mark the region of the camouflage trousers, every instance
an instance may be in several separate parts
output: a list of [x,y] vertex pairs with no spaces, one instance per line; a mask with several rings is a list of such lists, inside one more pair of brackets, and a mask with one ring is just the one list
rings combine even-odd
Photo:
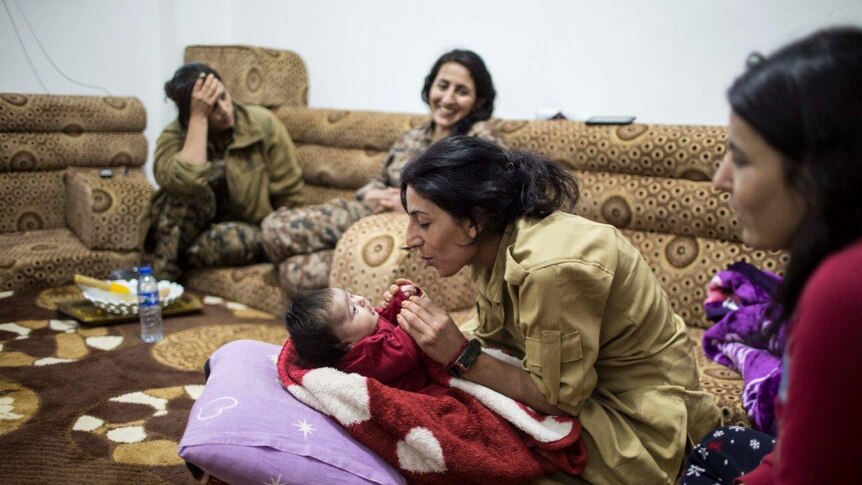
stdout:
[[292,295],[296,290],[322,288],[328,286],[333,250],[344,232],[355,222],[372,213],[367,207],[358,201],[337,198],[324,203],[296,209],[280,208],[266,217],[261,224],[264,251],[273,263],[278,264],[280,283]]
[[248,265],[263,260],[262,235],[258,225],[236,221],[213,222],[217,213],[216,197],[210,189],[203,194],[192,196],[180,196],[163,192],[154,199],[150,208],[150,219],[152,223],[146,238],[144,249],[149,254],[153,272],[159,279],[177,280],[185,269],[199,267],[214,267]]

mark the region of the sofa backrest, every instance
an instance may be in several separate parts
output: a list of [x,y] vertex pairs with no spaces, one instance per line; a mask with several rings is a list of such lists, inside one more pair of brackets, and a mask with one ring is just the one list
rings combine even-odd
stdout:
[[348,111],[282,107],[276,110],[276,114],[285,124],[297,147],[297,153],[306,185],[306,198],[310,204],[323,202],[335,197],[352,197],[354,192],[368,182],[371,177],[379,176],[387,152],[403,133],[426,120],[423,116],[392,113]]
[[274,108],[280,106],[308,106],[308,78],[306,68],[302,58],[292,51],[240,45],[193,45],[185,48],[184,62],[201,62],[215,69],[221,76],[226,86],[235,100],[245,104],[254,104]]
[[510,147],[542,153],[574,174],[581,188],[581,200],[573,212],[588,218],[617,226],[640,251],[667,292],[675,311],[690,325],[708,327],[703,308],[707,284],[713,275],[735,261],[746,260],[764,269],[781,272],[787,261],[786,253],[755,250],[740,243],[738,224],[728,204],[728,195],[712,188],[711,178],[726,150],[726,128],[721,126],[667,125],[648,125],[644,124],[589,126],[582,122],[562,120],[536,121],[496,120],[494,124]]
[[44,95],[1,93],[0,98],[0,218],[0,233],[67,227],[66,177],[69,170],[88,173],[111,167],[138,172],[135,176],[143,176],[142,167],[146,163],[147,143],[143,133],[146,123],[146,115],[143,105],[137,98],[124,97]]

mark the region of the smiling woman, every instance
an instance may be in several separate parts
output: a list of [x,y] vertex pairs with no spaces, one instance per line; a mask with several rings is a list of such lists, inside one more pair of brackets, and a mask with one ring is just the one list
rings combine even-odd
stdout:
[[[666,295],[643,258],[617,229],[560,211],[561,207],[573,207],[578,198],[577,182],[558,165],[527,153],[509,152],[481,139],[454,135],[437,142],[402,170],[401,200],[409,216],[406,244],[443,276],[450,276],[470,265],[478,292],[478,319],[465,325],[481,345],[500,348],[522,360],[522,366],[511,366],[484,352],[451,371],[548,414],[566,414],[580,418],[589,455],[583,477],[591,483],[652,483],[672,483],[680,469],[688,436],[698,440],[719,417],[712,398],[699,390],[695,364],[682,319],[674,314]],[[404,303],[398,321],[430,358],[442,365],[459,360],[467,340],[448,314],[428,298],[413,298]]]
[[[493,113],[496,93],[491,76],[481,57],[472,51],[456,49],[439,57],[425,78],[421,93],[423,101],[429,106],[429,118],[427,122],[404,133],[386,155],[380,175],[358,190],[354,200],[334,199],[326,203],[295,210],[283,208],[266,217],[262,223],[264,249],[272,262],[289,266],[286,258],[307,257],[333,249],[343,233],[356,221],[368,215],[398,210],[400,205],[398,188],[401,180],[400,171],[407,162],[419,156],[435,141],[453,135],[465,135],[485,139],[499,145],[503,144],[486,122]],[[287,271],[279,271],[284,288],[294,290],[326,287],[329,274],[303,275],[303,287],[297,288],[290,280]]]

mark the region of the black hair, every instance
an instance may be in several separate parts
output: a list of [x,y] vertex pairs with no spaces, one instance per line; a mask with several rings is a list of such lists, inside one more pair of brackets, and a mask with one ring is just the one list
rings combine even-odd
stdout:
[[285,323],[295,350],[300,359],[299,363],[304,366],[313,368],[331,366],[335,366],[350,348],[342,343],[332,330],[335,317],[332,313],[334,300],[332,289],[320,289],[299,292],[295,295],[292,303],[285,315]]
[[543,218],[559,209],[573,210],[579,197],[577,182],[573,176],[554,163],[535,154],[521,151],[507,151],[484,139],[462,135],[445,138],[435,143],[417,158],[404,166],[401,173],[401,201],[406,211],[406,190],[409,185],[420,196],[430,201],[458,220],[467,219],[479,229],[473,243],[488,236],[501,234],[510,223],[522,217]]
[[206,75],[211,74],[220,81],[223,81],[220,75],[216,70],[205,64],[197,62],[192,62],[182,66],[176,70],[172,78],[165,83],[164,88],[166,97],[174,101],[178,110],[178,116],[179,122],[183,130],[187,129],[190,116],[190,106],[192,93],[195,83],[202,73]]
[[429,93],[441,67],[448,62],[455,62],[463,66],[468,70],[475,85],[476,93],[476,103],[473,109],[453,127],[453,135],[465,135],[476,122],[489,119],[493,113],[496,94],[491,75],[481,57],[473,51],[461,49],[456,49],[442,55],[435,63],[425,79],[421,94],[424,102],[429,105]]
[[806,281],[824,259],[862,236],[862,29],[855,27],[837,27],[819,31],[784,47],[768,57],[756,56],[746,72],[736,79],[727,94],[734,112],[743,119],[775,149],[783,155],[785,173],[788,182],[804,199],[807,210],[803,220],[792,236],[789,246],[790,258],[783,285],[776,298],[784,307],[780,319],[785,322],[792,316]]

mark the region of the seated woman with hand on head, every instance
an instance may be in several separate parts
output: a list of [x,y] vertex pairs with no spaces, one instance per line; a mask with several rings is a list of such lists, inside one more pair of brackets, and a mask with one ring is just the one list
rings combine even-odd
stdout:
[[[445,278],[470,265],[478,292],[478,319],[472,324],[476,340],[484,346],[497,347],[523,360],[521,369],[482,353],[461,373],[463,378],[488,387],[547,414],[566,414],[580,418],[588,456],[582,479],[599,484],[670,483],[679,475],[688,436],[699,439],[719,418],[712,396],[698,390],[698,375],[683,321],[673,312],[669,300],[641,255],[616,228],[559,211],[577,203],[578,189],[574,178],[554,163],[526,153],[509,152],[481,139],[454,136],[436,143],[402,170],[401,201],[410,219],[405,243]],[[435,362],[444,364],[475,351],[448,314],[430,299],[412,297],[403,304],[397,322]],[[574,480],[569,477],[551,477],[562,482]]]
[[790,261],[776,300],[784,306],[783,314],[772,329],[776,332],[788,330],[776,405],[777,438],[738,425],[710,432],[690,455],[682,483],[809,484],[858,483],[862,449],[858,442],[862,429],[858,408],[862,395],[862,352],[858,351],[862,334],[862,134],[862,28],[833,28],[813,34],[781,49],[769,57],[758,56],[728,90],[728,98],[732,109],[728,132],[728,152],[713,179],[714,187],[730,194],[730,206],[736,211],[745,243],[759,249],[789,249]]
[[[323,204],[296,209],[282,208],[266,217],[262,223],[265,250],[271,261],[280,265],[279,274],[283,287],[293,290],[327,287],[328,271],[331,261],[331,250],[349,227],[361,218],[371,214],[400,210],[400,170],[409,161],[417,157],[435,141],[453,135],[464,135],[486,139],[499,145],[501,141],[486,122],[492,116],[496,94],[491,76],[480,56],[471,51],[457,49],[440,56],[424,80],[422,98],[430,108],[430,120],[418,127],[405,132],[386,155],[381,174],[356,192],[354,201],[338,198]],[[292,257],[292,264],[282,262]],[[295,274],[298,268],[302,274]]]
[[264,256],[259,222],[276,207],[297,207],[303,203],[302,191],[304,184],[293,143],[284,126],[269,109],[258,106],[247,106],[233,101],[219,74],[209,66],[194,62],[180,67],[165,85],[165,93],[177,106],[178,118],[164,129],[157,141],[154,158],[154,175],[160,187],[151,200],[150,207],[141,222],[142,245],[145,252],[151,253],[153,272],[159,279],[176,280],[186,268],[243,265],[259,261]]

